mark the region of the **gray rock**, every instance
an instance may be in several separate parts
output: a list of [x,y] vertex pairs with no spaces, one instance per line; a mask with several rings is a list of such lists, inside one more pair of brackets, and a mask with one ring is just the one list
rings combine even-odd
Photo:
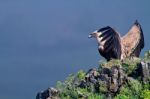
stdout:
[[108,97],[110,94],[113,95],[118,91],[120,87],[126,79],[126,76],[123,71],[121,67],[122,66],[114,66],[110,68],[101,68],[103,69],[99,72],[95,69],[90,69],[87,73],[84,81],[81,82],[79,86],[82,87],[89,87],[89,85],[93,84],[95,86],[95,90],[106,93],[108,93]]
[[141,77],[143,82],[146,83],[150,80],[150,62],[144,62],[142,61],[139,68],[142,70],[140,70],[141,72]]
[[59,92],[58,90],[52,87],[50,88],[46,89],[48,90],[42,91],[37,93],[36,99],[59,99],[57,96]]

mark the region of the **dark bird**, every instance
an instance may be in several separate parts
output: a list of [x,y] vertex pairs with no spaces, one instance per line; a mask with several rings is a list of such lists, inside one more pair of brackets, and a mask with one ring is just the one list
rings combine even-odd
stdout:
[[135,22],[127,34],[122,37],[120,35],[115,29],[109,26],[107,26],[95,31],[89,35],[89,38],[93,38],[92,37],[96,38],[96,39],[98,43],[98,50],[101,55],[108,61],[112,59],[121,59],[121,60],[128,57],[139,57],[141,51],[144,47],[144,39],[143,32],[141,26],[137,20]]

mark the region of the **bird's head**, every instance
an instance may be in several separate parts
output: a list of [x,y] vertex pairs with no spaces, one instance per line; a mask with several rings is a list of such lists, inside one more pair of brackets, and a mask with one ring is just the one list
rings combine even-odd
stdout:
[[95,38],[99,37],[100,34],[97,30],[89,34],[88,38]]

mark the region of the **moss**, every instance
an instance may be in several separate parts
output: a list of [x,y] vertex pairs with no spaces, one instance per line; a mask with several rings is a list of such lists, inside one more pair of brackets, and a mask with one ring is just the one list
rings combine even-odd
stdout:
[[114,59],[108,62],[102,62],[99,67],[99,71],[100,70],[103,68],[110,68],[114,66],[122,66],[122,67],[124,71],[127,75],[131,74],[137,67],[141,60],[142,59],[133,57],[131,58],[127,58],[122,61],[120,60],[116,60]]
[[116,66],[121,65],[121,60],[114,59],[108,62],[104,62],[100,63],[100,67],[103,68],[111,68],[112,66]]
[[116,60],[114,59],[108,62],[102,62],[99,67],[99,71],[100,70],[103,68],[110,68],[114,66],[121,66],[126,74],[128,75],[132,73],[133,71],[137,69],[138,66],[141,61],[142,60],[144,60],[139,58],[133,57],[131,58],[127,58],[121,61],[122,60]]

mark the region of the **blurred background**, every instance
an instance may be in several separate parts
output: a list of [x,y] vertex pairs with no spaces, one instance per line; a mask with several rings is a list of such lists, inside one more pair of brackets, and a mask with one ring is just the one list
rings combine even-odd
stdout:
[[62,81],[70,74],[75,73],[79,70],[83,70],[86,71],[91,68],[97,68],[99,65],[99,60],[104,60],[99,54],[97,48],[97,42],[93,39],[88,39],[88,34],[101,27],[109,25],[113,27],[119,31],[123,35],[128,32],[129,29],[136,19],[140,22],[143,28],[145,39],[145,47],[142,51],[141,56],[143,56],[144,52],[150,49],[149,39],[150,35],[150,5],[149,7],[150,1],[132,0],[123,0],[125,1],[117,0],[53,0],[0,0],[0,99],[35,99],[36,93],[47,88],[51,86],[55,86],[57,81]]

